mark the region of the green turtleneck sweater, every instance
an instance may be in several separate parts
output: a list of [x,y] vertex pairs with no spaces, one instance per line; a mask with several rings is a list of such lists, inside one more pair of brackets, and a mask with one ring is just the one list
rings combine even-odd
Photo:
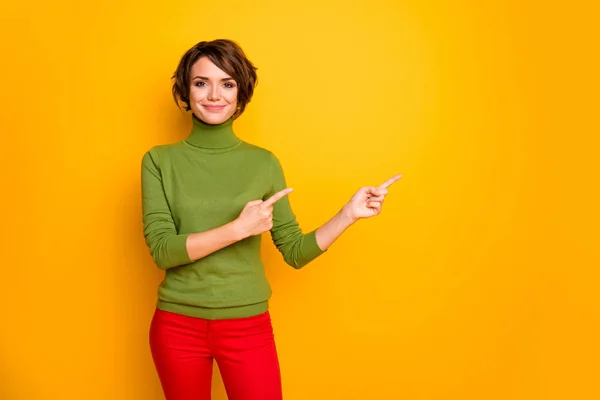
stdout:
[[[206,124],[192,114],[192,129],[186,139],[176,143],[155,146],[144,154],[142,161],[142,216],[146,243],[157,266],[165,271],[165,277],[158,289],[157,307],[162,310],[207,319],[237,318],[257,315],[267,310],[271,291],[260,255],[261,235],[252,236],[237,242],[195,261],[190,260],[185,241],[190,234],[210,230],[226,224],[237,218],[247,202],[260,199],[265,200],[287,186],[279,160],[269,151],[241,140],[235,134],[232,127],[233,119],[217,125]],[[273,205],[273,227],[270,232],[273,242],[289,265],[299,269],[324,252],[318,247],[314,231],[303,233],[290,206],[289,199],[285,196]]]

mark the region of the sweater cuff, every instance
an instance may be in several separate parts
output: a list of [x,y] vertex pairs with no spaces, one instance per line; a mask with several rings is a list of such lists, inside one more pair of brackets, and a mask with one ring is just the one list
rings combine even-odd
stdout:
[[303,241],[301,254],[303,255],[305,259],[309,261],[314,259],[327,251],[327,249],[323,250],[318,246],[316,238],[316,229],[308,233],[307,233]]
[[192,261],[189,256],[187,249],[187,238],[192,234],[179,234],[170,238],[171,243],[169,243],[171,263],[169,264],[178,266],[190,263]]

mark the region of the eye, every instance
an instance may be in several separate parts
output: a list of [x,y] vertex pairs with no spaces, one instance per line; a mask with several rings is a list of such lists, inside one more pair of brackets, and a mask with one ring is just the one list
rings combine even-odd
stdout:
[[198,87],[199,86],[201,86],[207,84],[203,81],[197,81],[194,85]]
[[235,85],[233,83],[229,82],[228,82],[224,84],[227,88],[231,88],[230,89],[235,87]]

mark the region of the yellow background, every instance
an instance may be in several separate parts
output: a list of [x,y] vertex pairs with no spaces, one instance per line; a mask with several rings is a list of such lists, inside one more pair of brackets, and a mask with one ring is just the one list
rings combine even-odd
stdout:
[[[271,304],[286,399],[598,399],[600,346],[598,146],[598,17],[590,2],[494,1],[310,1],[296,2],[234,1],[222,2],[9,2],[0,14],[1,60],[2,276],[0,330],[0,399],[163,399],[147,344],[147,331],[162,273],[154,266],[142,238],[139,164],[143,153],[152,146],[185,138],[191,119],[177,110],[171,98],[170,77],[183,53],[198,41],[225,37],[238,41],[258,68],[259,82],[254,99],[234,128],[242,139],[273,150],[281,160],[290,186],[296,188],[290,199],[303,229],[314,229],[334,214],[360,186],[378,184],[398,172],[405,176],[392,187],[381,216],[355,224],[326,254],[299,272],[287,267],[266,236],[262,248],[274,294]],[[215,374],[214,399],[225,399],[223,384]]]

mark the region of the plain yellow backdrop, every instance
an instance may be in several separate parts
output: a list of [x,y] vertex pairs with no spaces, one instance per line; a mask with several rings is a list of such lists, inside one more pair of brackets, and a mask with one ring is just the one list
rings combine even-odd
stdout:
[[[398,172],[405,176],[391,188],[381,216],[356,223],[326,254],[298,272],[286,265],[266,235],[263,248],[268,276],[274,290],[271,304],[286,399],[375,399],[446,400],[597,399],[600,349],[598,145],[598,18],[592,2],[492,1],[235,1],[223,2],[14,1],[4,5],[0,20],[1,60],[2,276],[0,330],[0,399],[163,399],[148,347],[147,332],[162,274],[153,264],[144,243],[141,224],[140,167],[142,154],[153,145],[181,140],[188,134],[191,119],[176,108],[170,93],[170,78],[182,54],[199,40],[236,39],[259,69],[255,97],[233,128],[242,139],[273,150],[282,161],[289,185],[296,190],[289,197],[303,229],[311,230],[328,220],[361,185],[376,185]],[[214,399],[226,399],[218,374],[214,375]]]

